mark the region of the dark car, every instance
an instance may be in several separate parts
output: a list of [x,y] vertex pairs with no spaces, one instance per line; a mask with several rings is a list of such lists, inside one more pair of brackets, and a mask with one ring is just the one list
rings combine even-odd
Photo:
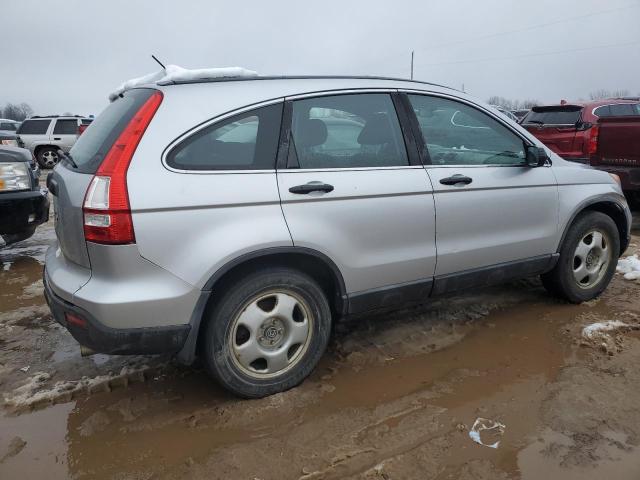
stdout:
[[37,226],[47,221],[49,216],[49,201],[46,189],[40,188],[38,180],[38,171],[34,169],[33,156],[28,150],[16,147],[0,145],[0,247],[12,243],[26,239],[33,235]]
[[541,106],[533,107],[521,122],[521,125],[533,134],[555,153],[568,160],[584,163],[589,163],[589,156],[594,153],[592,137],[597,137],[597,129],[591,128],[602,118],[640,115],[640,103],[632,99],[607,99],[591,102]]

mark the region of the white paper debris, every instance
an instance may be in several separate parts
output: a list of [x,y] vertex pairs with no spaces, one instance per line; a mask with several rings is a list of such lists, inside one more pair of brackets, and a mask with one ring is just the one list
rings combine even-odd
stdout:
[[588,339],[593,339],[594,336],[603,332],[606,332],[629,326],[629,325],[621,321],[617,320],[613,320],[611,321],[601,322],[597,322],[584,327],[582,331],[582,336]]
[[481,418],[477,418],[474,423],[469,433],[470,438],[475,442],[486,447],[497,449],[500,443],[500,439],[496,440],[492,443],[488,443],[481,438],[481,432],[485,431],[484,436],[488,436],[494,439],[503,435],[506,428],[504,424],[489,419]]
[[640,279],[640,260],[637,254],[632,255],[618,260],[617,266],[616,270],[620,273],[624,274],[624,278],[628,280],[635,280]]
[[26,366],[19,369],[23,372],[26,373],[29,371],[30,367],[31,366]]
[[167,65],[165,69],[136,78],[128,80],[123,83],[113,92],[108,96],[112,102],[118,95],[126,90],[137,86],[168,81],[204,80],[217,78],[240,77],[249,78],[258,76],[257,72],[240,67],[226,67],[195,69],[186,69],[176,65]]

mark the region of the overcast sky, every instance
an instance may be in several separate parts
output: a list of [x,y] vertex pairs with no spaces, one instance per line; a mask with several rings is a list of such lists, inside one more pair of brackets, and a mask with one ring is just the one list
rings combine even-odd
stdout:
[[534,2],[511,0],[408,0],[240,1],[191,0],[171,1],[70,0],[58,1],[17,0],[2,2],[1,83],[0,102],[29,102],[38,114],[74,113],[95,115],[106,106],[108,93],[123,81],[158,69],[149,56],[153,52],[164,62],[190,68],[214,66],[242,66],[266,74],[346,74],[410,76],[410,50],[415,50],[415,78],[461,88],[485,101],[491,94],[520,99],[532,98],[547,102],[585,98],[595,89],[627,89],[634,95],[640,95],[640,0],[538,0]]

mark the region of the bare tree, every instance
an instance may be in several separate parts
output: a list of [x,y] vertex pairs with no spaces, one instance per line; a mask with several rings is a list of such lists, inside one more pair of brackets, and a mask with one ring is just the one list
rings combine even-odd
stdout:
[[508,110],[529,109],[535,106],[540,104],[540,102],[536,100],[532,99],[527,99],[522,101],[518,100],[511,100],[503,97],[497,96],[491,96],[486,102],[490,104],[499,106]]
[[8,102],[2,110],[2,114],[3,118],[11,119],[18,121],[22,121],[27,118],[33,114],[33,110],[30,105],[24,102],[20,104],[15,104]]

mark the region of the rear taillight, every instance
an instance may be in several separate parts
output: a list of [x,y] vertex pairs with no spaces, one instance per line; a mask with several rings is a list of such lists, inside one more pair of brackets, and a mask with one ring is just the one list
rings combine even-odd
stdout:
[[126,175],[133,155],[146,129],[162,101],[163,96],[161,92],[157,91],[144,103],[124,129],[106,155],[88,187],[85,197],[83,209],[84,217],[84,233],[86,241],[104,244],[115,244],[119,245],[135,243],[135,238],[127,189]]
[[596,155],[598,147],[599,125],[595,125],[590,128],[590,134],[588,144],[587,153],[590,155]]

